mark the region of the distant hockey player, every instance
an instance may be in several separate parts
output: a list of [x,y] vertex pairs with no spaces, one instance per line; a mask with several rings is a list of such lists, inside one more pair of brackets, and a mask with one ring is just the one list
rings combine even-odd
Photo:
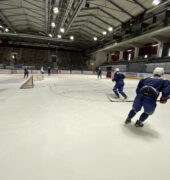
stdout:
[[164,69],[159,67],[158,67],[154,69],[152,77],[148,77],[140,80],[139,84],[138,85],[136,91],[137,94],[134,101],[132,110],[129,113],[127,118],[125,122],[125,124],[131,123],[131,119],[135,116],[137,112],[141,110],[142,106],[144,108],[144,112],[141,115],[139,119],[139,120],[136,121],[135,126],[138,127],[142,127],[144,126],[143,122],[147,119],[149,115],[153,114],[154,111],[156,107],[156,101],[158,97],[160,92],[162,92],[162,95],[160,99],[160,103],[166,103],[167,100],[169,95],[168,89],[169,81],[162,78],[161,77],[164,73]]
[[41,70],[41,74],[44,74],[44,69],[42,65]]
[[101,78],[102,72],[100,66],[97,72],[98,78],[99,79],[100,78],[101,80],[102,76]]
[[25,67],[24,72],[24,78],[28,78],[28,76],[29,72],[27,67]]
[[124,81],[125,75],[119,72],[121,70],[118,68],[117,67],[114,71],[114,78],[112,79],[113,83],[115,80],[116,83],[114,87],[113,86],[113,90],[116,96],[116,98],[120,98],[119,92],[124,98],[125,99],[127,99],[127,95],[123,92],[124,85]]
[[48,76],[52,75],[51,74],[51,69],[52,68],[48,67]]

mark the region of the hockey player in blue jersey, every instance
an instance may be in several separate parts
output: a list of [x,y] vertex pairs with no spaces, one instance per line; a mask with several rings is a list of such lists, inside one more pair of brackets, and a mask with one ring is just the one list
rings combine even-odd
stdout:
[[125,75],[119,72],[120,71],[119,68],[117,68],[113,71],[116,72],[114,74],[114,78],[112,79],[113,83],[115,80],[116,83],[114,87],[113,86],[113,90],[116,96],[116,98],[120,98],[119,92],[124,98],[125,99],[127,99],[127,95],[123,92],[124,85],[124,81]]
[[97,72],[98,78],[99,80],[99,76],[101,80],[101,78],[102,72],[100,67]]
[[28,76],[29,72],[27,67],[25,67],[24,72],[24,78],[28,78]]
[[167,100],[169,95],[168,89],[169,81],[162,78],[161,77],[164,73],[164,69],[159,67],[158,67],[154,69],[153,73],[153,77],[149,77],[147,78],[141,79],[137,87],[136,92],[137,94],[134,101],[132,110],[129,113],[127,118],[125,122],[125,124],[131,123],[131,119],[135,116],[137,112],[141,110],[142,106],[144,108],[144,112],[141,115],[139,119],[139,120],[136,121],[135,126],[138,127],[142,127],[144,126],[143,122],[147,119],[149,115],[153,114],[154,111],[156,107],[156,101],[161,91],[162,93],[162,95],[160,99],[160,103],[166,103]]
[[166,100],[170,98],[169,95],[170,97],[170,81],[168,81],[169,83],[167,87],[168,88],[166,88],[162,91],[163,95],[160,100],[161,103],[165,103],[168,101]]

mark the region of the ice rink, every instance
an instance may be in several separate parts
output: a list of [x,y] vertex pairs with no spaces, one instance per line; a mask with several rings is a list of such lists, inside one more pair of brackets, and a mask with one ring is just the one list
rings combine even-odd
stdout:
[[[131,125],[124,125],[124,122],[132,106],[131,102],[109,102],[106,96],[108,94],[112,94],[112,88],[114,84],[110,79],[99,79],[95,76],[83,75],[59,75],[45,76],[44,81],[36,82],[34,89],[18,89],[24,80],[22,75],[0,75],[0,179],[3,180],[170,180],[170,174],[170,102],[163,104],[158,103],[156,111],[146,122],[144,128],[138,128],[134,127],[134,123],[138,118],[140,113],[135,117]],[[133,80],[125,79],[125,91],[130,99],[135,98],[135,90],[138,80]]]

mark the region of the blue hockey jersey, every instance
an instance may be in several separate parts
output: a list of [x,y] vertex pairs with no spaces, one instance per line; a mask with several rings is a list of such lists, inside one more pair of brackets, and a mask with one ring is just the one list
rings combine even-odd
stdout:
[[97,72],[98,75],[101,75],[102,72],[100,68]]
[[170,92],[170,81],[169,84],[167,87],[167,88],[164,89],[162,93],[163,93],[163,97],[167,100],[169,98]]
[[136,92],[137,94],[141,93],[145,95],[151,96],[152,98],[157,99],[157,96],[158,98],[160,92],[162,92],[162,95],[169,93],[167,91],[169,90],[166,90],[169,84],[169,81],[167,80],[162,79],[161,77],[155,76],[154,77],[150,77],[142,79],[140,81],[137,87]]
[[113,77],[112,81],[116,81],[116,82],[120,81],[124,81],[123,80],[125,77],[125,75],[119,72],[116,72],[114,75],[114,79]]

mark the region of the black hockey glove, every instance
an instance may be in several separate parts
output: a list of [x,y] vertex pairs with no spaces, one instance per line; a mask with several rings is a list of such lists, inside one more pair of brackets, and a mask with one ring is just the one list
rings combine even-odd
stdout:
[[163,97],[161,97],[160,99],[160,103],[164,104],[168,101]]

